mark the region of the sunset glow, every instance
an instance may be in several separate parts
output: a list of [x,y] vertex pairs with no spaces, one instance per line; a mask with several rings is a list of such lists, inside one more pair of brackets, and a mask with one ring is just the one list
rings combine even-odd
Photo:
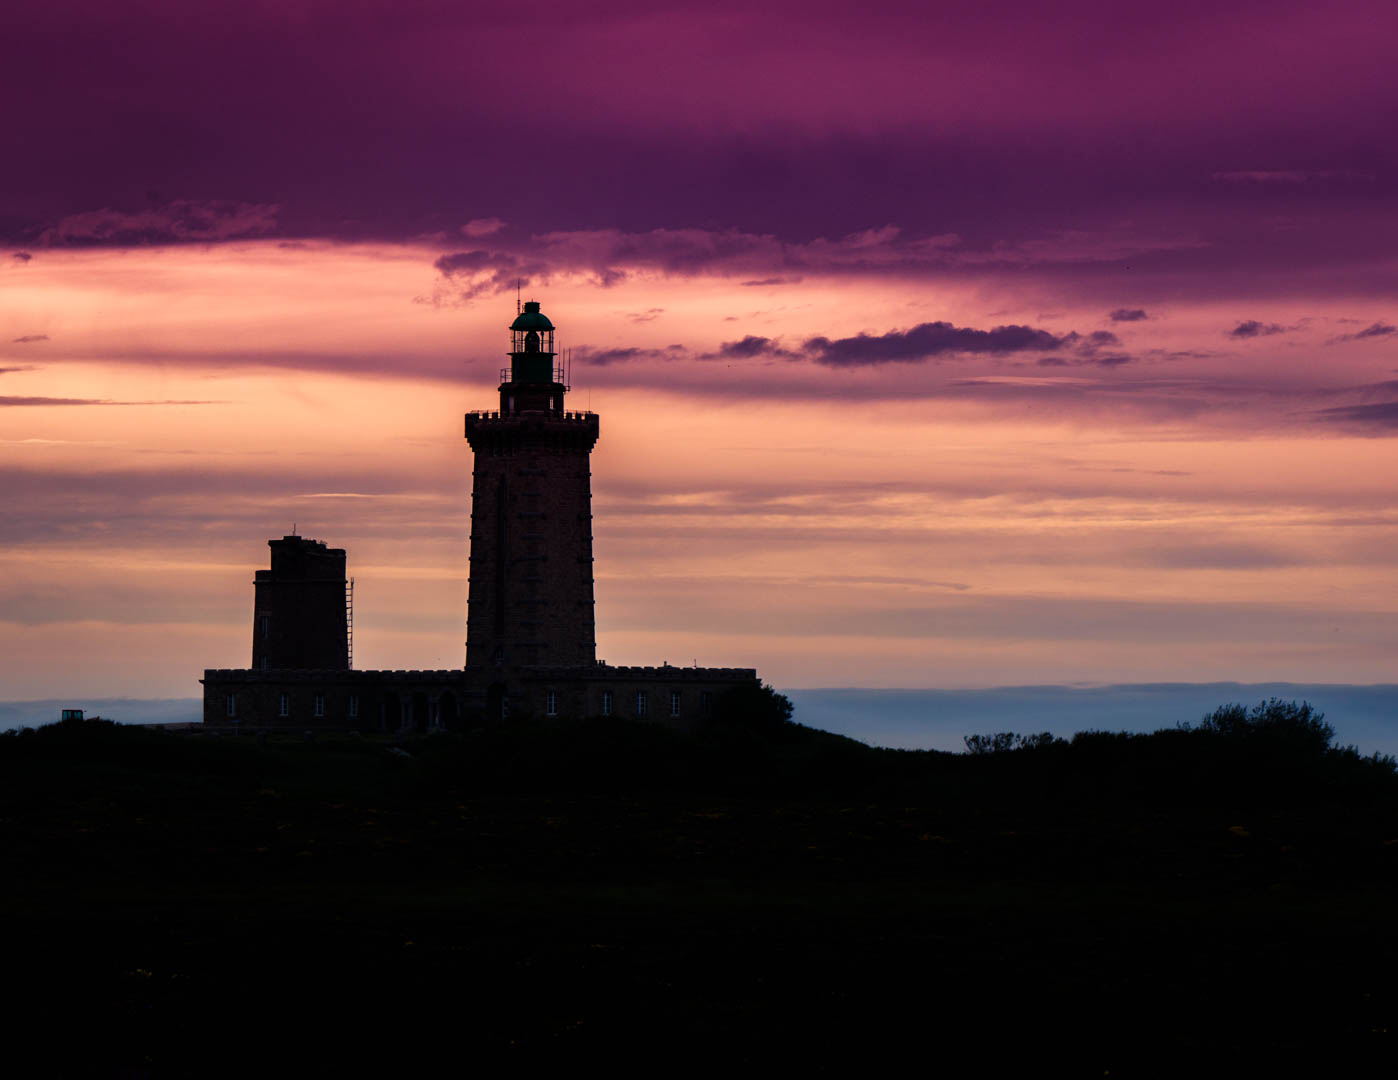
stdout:
[[[218,40],[150,3],[110,24],[112,57],[87,57],[85,36],[56,70],[40,67],[61,31],[33,22],[8,34],[2,78],[28,87],[27,166],[7,170],[0,303],[0,684],[7,699],[82,694],[194,697],[202,668],[246,665],[254,569],[266,564],[266,540],[292,530],[347,548],[356,586],[355,665],[379,669],[463,664],[471,459],[460,415],[492,405],[519,283],[545,306],[571,359],[571,406],[599,412],[602,436],[593,457],[598,655],[614,663],[751,664],[774,686],[990,686],[1041,683],[1241,680],[1390,681],[1398,634],[1398,328],[1398,231],[1391,131],[1393,7],[1350,3],[1322,18],[1315,5],[1186,5],[1172,30],[1099,4],[949,16],[934,36],[918,14],[813,14],[771,46],[772,14],[721,5],[706,15],[615,5],[594,16],[566,7],[478,16],[431,4],[342,18],[332,5],[230,6]],[[515,79],[503,58],[515,24],[546,19],[561,53],[542,79]],[[268,78],[242,81],[224,58],[238,41],[261,52]],[[210,70],[197,75],[175,59],[208,47]],[[106,8],[58,4],[69,16],[115,21]],[[179,146],[156,139],[158,105]]]

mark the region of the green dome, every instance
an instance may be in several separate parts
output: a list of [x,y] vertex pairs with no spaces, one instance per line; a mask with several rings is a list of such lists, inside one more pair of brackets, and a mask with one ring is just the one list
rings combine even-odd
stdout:
[[539,301],[526,301],[523,310],[509,328],[513,331],[553,331],[554,327],[549,318],[541,313]]

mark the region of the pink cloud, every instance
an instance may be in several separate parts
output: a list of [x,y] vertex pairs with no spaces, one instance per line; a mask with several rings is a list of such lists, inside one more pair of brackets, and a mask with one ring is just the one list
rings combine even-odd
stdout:
[[506,222],[494,217],[474,219],[461,227],[460,232],[464,235],[471,238],[479,238],[492,235],[506,228]]

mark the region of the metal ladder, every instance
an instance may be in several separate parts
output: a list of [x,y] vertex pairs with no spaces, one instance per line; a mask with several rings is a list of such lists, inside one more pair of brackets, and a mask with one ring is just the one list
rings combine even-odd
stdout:
[[345,602],[346,606],[347,630],[347,666],[353,670],[353,599],[354,581],[351,577],[346,586]]

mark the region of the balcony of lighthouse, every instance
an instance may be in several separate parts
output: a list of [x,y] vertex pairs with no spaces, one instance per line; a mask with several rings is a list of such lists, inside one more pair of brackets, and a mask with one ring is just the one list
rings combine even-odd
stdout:
[[[555,422],[562,421],[583,424],[597,424],[598,413],[589,411],[549,410],[540,410],[542,415]],[[518,413],[498,410],[476,410],[465,413],[467,423],[491,420],[522,421],[526,419]]]
[[548,407],[533,409],[480,410],[466,413],[464,417],[464,435],[476,451],[492,456],[507,455],[528,447],[591,448],[598,440],[600,427],[598,414],[588,411],[573,411]]

